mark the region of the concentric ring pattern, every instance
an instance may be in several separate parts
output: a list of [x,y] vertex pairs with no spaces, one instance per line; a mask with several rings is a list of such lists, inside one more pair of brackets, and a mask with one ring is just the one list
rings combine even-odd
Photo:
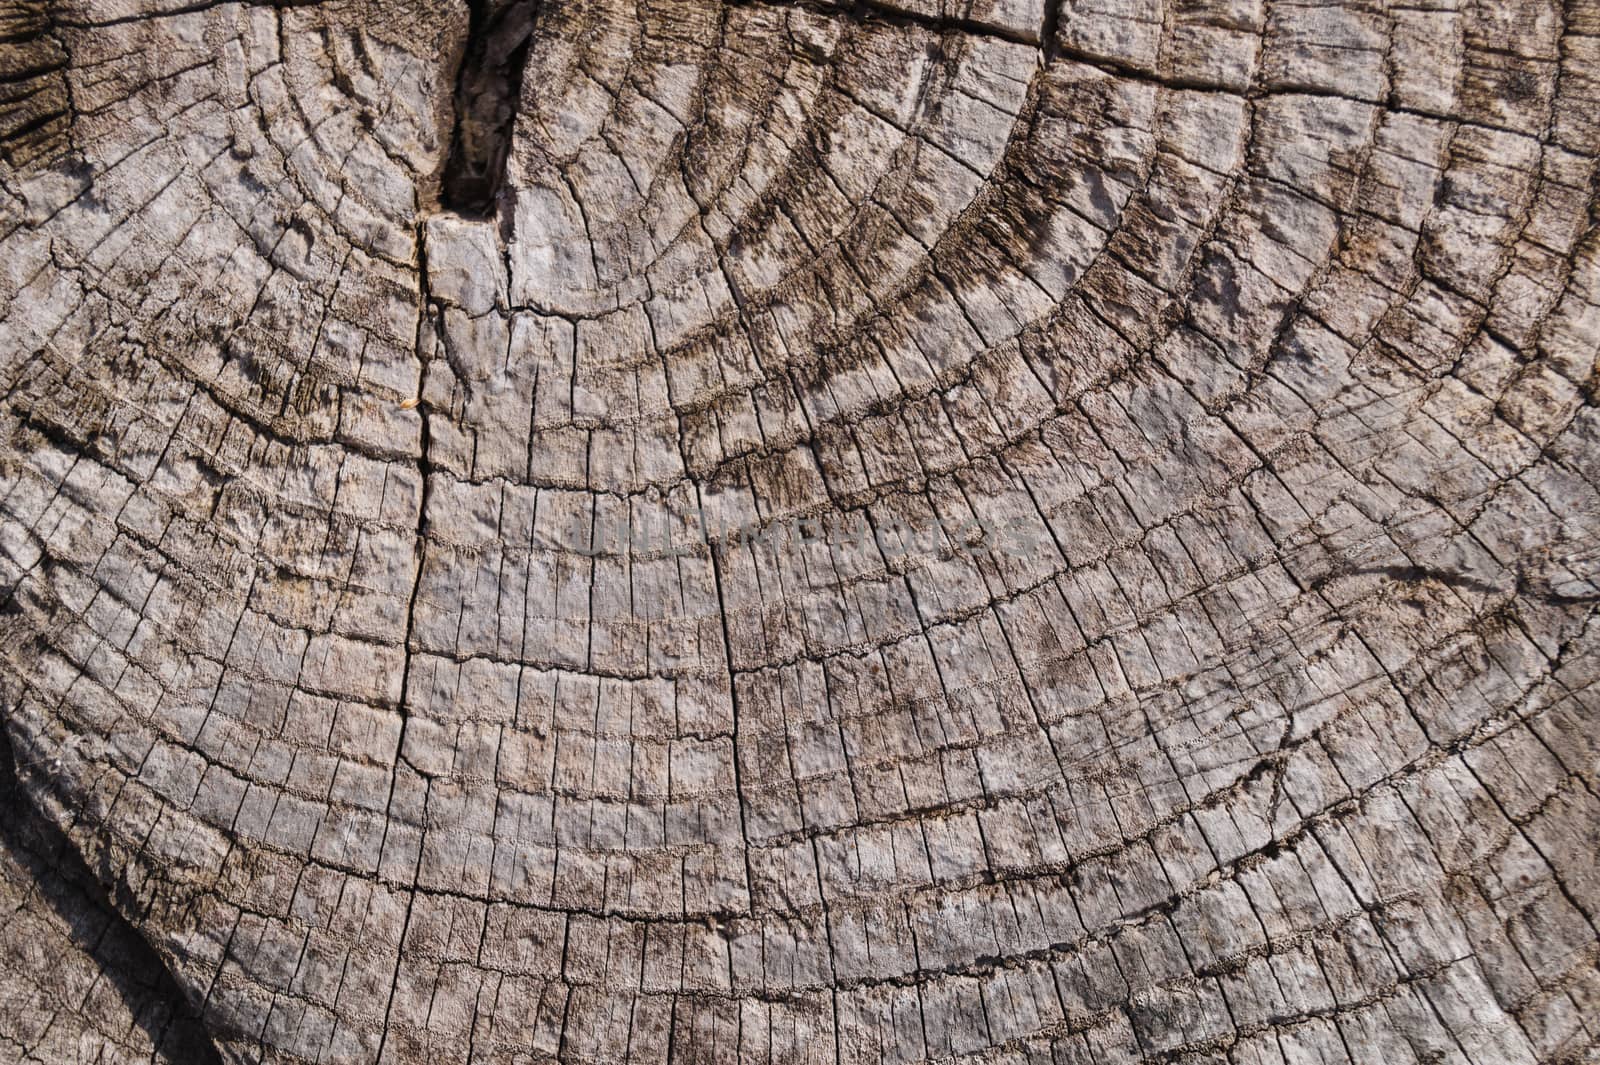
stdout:
[[[1389,5],[1361,0],[906,0],[903,6],[774,0],[545,0],[534,17],[498,210],[486,219],[439,206],[458,68],[485,10],[404,0],[279,4],[12,0],[0,10],[0,679],[16,785],[63,845],[5,844],[0,901],[87,972],[130,964],[69,936],[25,882],[82,869],[171,974],[162,1020],[70,1030],[100,1060],[192,1060],[166,1027],[201,1023],[224,1061],[585,1063],[1579,1062],[1598,1052],[1600,597],[1600,240],[1595,227],[1600,7],[1588,0]],[[66,1018],[91,1008],[35,950],[0,975],[0,1059],[63,1061]]]

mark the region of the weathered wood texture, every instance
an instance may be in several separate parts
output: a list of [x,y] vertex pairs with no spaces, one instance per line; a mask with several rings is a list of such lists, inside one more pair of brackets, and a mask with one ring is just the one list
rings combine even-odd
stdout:
[[0,1],[0,695],[6,741],[0,845],[0,1060],[457,1063],[1523,1063],[1600,1061],[1600,756],[1599,1],[1335,0],[862,0],[481,0],[248,4],[146,0]]

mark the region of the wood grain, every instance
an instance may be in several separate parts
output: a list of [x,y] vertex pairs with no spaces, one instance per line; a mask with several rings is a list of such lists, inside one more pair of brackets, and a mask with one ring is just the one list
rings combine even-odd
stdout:
[[1600,612],[1600,184],[1600,6],[1593,0],[1325,0],[522,0],[221,3],[174,0],[0,0],[0,959],[0,1061],[899,1064],[1600,1062]]

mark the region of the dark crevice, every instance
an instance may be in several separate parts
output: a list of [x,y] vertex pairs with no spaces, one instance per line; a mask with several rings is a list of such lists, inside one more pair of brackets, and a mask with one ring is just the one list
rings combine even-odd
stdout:
[[1059,51],[1059,22],[1061,6],[1066,0],[1044,0],[1044,9],[1039,44],[1046,64],[1053,62]]
[[0,850],[30,874],[33,897],[47,904],[61,919],[73,943],[98,964],[100,976],[109,983],[158,1054],[166,1060],[203,1065],[220,1065],[221,1059],[194,1006],[158,954],[112,903],[108,892],[63,831],[37,811],[20,781],[9,734],[0,724],[0,846]]
[[441,207],[467,216],[486,217],[494,212],[502,186],[520,97],[524,71],[538,9],[538,0],[467,0],[470,11],[468,35],[458,72],[454,99],[455,119],[450,151],[441,180]]

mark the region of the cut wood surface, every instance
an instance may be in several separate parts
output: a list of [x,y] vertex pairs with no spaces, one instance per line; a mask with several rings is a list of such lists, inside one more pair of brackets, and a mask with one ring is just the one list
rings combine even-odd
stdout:
[[1595,1063],[1600,1060],[1600,174],[1600,0],[415,0],[0,0],[0,1061],[666,1065]]

